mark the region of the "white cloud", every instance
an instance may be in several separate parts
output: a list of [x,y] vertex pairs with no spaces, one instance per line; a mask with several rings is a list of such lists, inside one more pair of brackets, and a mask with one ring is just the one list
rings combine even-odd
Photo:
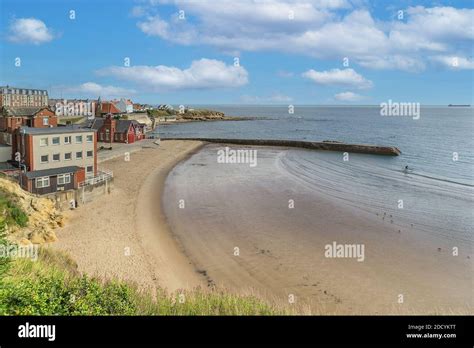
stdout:
[[405,36],[409,36],[417,39],[418,44],[422,47],[426,45],[429,47],[433,44],[441,46],[449,44],[448,40],[474,40],[474,9],[458,9],[451,7],[439,7],[427,8],[420,6],[416,7],[410,7],[407,9],[408,19],[406,23],[402,22],[395,22],[392,29],[392,33],[400,33]]
[[64,88],[60,88],[67,93],[77,94],[94,98],[100,96],[104,98],[129,97],[128,96],[137,92],[132,89],[127,89],[119,87],[111,86],[103,86],[99,84],[92,82],[87,82],[77,86],[70,87]]
[[[185,11],[186,20],[178,20],[176,14],[167,19],[156,15],[156,10],[160,6],[150,8],[148,17],[142,18],[137,25],[146,34],[159,37],[165,40],[184,45],[208,45],[216,47],[224,52],[247,51],[277,51],[310,56],[321,59],[341,59],[346,56],[354,63],[375,69],[396,69],[410,71],[420,71],[426,67],[427,57],[434,54],[451,55],[455,52],[469,57],[474,38],[474,10],[449,7],[406,7],[404,20],[385,21],[374,19],[363,1],[293,0],[244,0],[234,1],[226,0],[218,1],[154,0],[154,4],[170,3],[175,5],[177,9]],[[289,18],[290,11],[295,17]]]
[[326,85],[347,86],[355,87],[360,89],[371,88],[373,85],[371,81],[366,79],[361,75],[356,72],[352,69],[334,69],[327,71],[323,71],[319,72],[311,69],[302,74],[302,76],[309,79],[318,84]]
[[289,96],[279,93],[275,93],[270,96],[263,96],[265,97],[255,96],[245,95],[241,96],[240,100],[242,103],[249,104],[284,104],[289,103],[293,101],[293,98]]
[[434,56],[430,58],[435,62],[439,63],[444,66],[451,69],[474,69],[474,59],[470,58],[454,56]]
[[157,66],[137,66],[125,67],[113,66],[97,71],[101,75],[113,76],[120,79],[158,90],[199,89],[225,88],[228,87],[239,87],[248,83],[248,72],[241,66],[227,65],[221,61],[203,58],[192,62],[191,66],[187,69],[183,69],[161,65]]
[[365,97],[355,93],[351,92],[342,92],[340,93],[334,95],[334,96],[336,100],[347,102],[352,102],[359,101],[365,98]]
[[393,69],[402,70],[410,72],[416,72],[424,70],[426,65],[420,58],[416,57],[415,58],[405,55],[390,55],[386,56],[378,55],[363,56],[358,62],[360,66],[367,68],[379,70],[384,69]]
[[20,18],[13,21],[9,27],[10,33],[9,40],[13,42],[22,43],[32,43],[38,45],[53,40],[54,36],[51,31],[44,22],[38,19],[32,18]]

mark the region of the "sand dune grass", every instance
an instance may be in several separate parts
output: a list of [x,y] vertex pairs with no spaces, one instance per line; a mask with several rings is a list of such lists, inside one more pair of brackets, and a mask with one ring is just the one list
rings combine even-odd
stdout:
[[64,253],[45,248],[40,248],[37,261],[26,259],[10,259],[7,267],[2,269],[0,281],[0,315],[267,315],[290,314],[290,312],[264,302],[255,296],[244,295],[234,295],[222,290],[212,290],[197,288],[190,291],[177,291],[170,294],[160,289],[155,292],[140,289],[134,284],[113,280],[103,280],[79,274],[76,265],[68,255]]

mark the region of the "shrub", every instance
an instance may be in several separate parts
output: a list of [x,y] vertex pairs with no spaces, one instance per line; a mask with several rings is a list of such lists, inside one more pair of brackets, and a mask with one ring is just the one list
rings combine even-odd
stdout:
[[28,216],[18,207],[11,202],[10,203],[9,205],[10,209],[10,214],[11,216],[18,226],[22,227],[26,227],[28,223]]
[[28,223],[28,217],[23,210],[15,203],[18,198],[10,193],[0,189],[0,210],[4,218],[3,222],[9,225],[13,223],[21,227],[26,227]]

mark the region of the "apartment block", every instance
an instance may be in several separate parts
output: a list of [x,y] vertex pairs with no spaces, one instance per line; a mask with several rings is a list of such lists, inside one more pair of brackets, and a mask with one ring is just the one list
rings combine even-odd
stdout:
[[82,182],[97,175],[97,136],[95,130],[71,126],[67,127],[41,128],[22,127],[15,131],[13,139],[12,159],[20,162],[21,166],[25,173],[22,187],[30,192],[40,194],[51,193],[60,190],[75,188]]
[[0,86],[0,106],[17,107],[37,107],[48,106],[48,94],[47,90],[31,89],[12,87],[7,85],[8,86]]

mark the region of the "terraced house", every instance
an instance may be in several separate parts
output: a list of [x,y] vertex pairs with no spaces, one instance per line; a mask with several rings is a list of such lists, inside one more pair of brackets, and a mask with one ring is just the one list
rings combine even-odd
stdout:
[[40,128],[22,127],[15,131],[13,139],[13,160],[20,162],[20,166],[23,170],[21,185],[27,191],[38,194],[45,194],[78,188],[81,182],[93,177],[97,174],[97,138],[95,130],[70,126],[68,127]]

